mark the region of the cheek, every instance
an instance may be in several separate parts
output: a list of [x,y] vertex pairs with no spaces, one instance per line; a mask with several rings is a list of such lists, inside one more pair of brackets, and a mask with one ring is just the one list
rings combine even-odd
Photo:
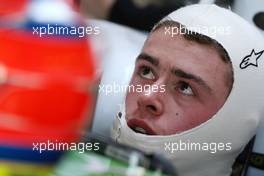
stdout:
[[137,96],[137,92],[132,91],[128,91],[127,93],[126,100],[126,104],[128,105],[135,102],[137,98],[138,94]]
[[127,91],[126,99],[125,103],[126,105],[126,109],[127,113],[131,112],[136,108],[137,104],[137,100],[139,95],[138,94],[136,91]]
[[163,123],[163,130],[164,128],[166,134],[174,134],[179,133],[184,131],[189,130],[200,125],[201,124],[205,122],[209,119],[211,118],[211,111],[207,111],[206,109],[202,109],[198,107],[194,107],[190,108],[191,107],[186,108],[182,107],[183,108],[177,108],[179,109],[173,108],[176,110],[171,111],[164,116],[169,117],[166,121],[161,122],[159,123]]
[[191,128],[198,126],[203,123],[204,123],[210,119],[216,112],[217,111],[213,108],[212,110],[210,107],[206,106],[197,106],[195,107],[194,107],[190,110],[188,112],[187,110],[185,115],[187,119],[186,119],[189,126]]
[[139,86],[143,86],[139,79],[138,78],[136,73],[134,72],[130,82],[129,86],[133,85],[134,86],[134,90],[132,87],[130,91],[129,92],[129,88],[127,89],[126,98],[126,108],[127,112],[131,112],[132,110],[136,108],[138,97],[139,97],[141,92],[136,91],[136,87]]
[[188,123],[189,123],[187,119],[191,118],[186,116],[190,116],[190,114],[186,113],[184,108],[168,98],[166,102],[165,111],[160,118],[155,121],[155,126],[158,130],[159,128],[160,133],[164,135],[170,135],[178,133],[187,129],[188,127]]

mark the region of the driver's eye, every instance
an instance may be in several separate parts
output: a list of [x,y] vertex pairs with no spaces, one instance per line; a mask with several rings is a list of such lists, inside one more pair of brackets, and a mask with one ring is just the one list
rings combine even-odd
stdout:
[[194,96],[194,93],[191,86],[187,83],[183,81],[180,81],[178,84],[177,89],[181,94],[189,96]]
[[141,78],[142,77],[143,78],[152,80],[156,78],[155,77],[151,68],[146,66],[143,66],[139,68],[139,72],[138,72]]

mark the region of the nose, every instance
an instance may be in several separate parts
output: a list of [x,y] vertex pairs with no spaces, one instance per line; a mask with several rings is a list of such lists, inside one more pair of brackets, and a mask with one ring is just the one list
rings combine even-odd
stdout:
[[146,113],[148,113],[155,116],[160,116],[163,112],[164,108],[161,97],[163,95],[159,95],[163,93],[159,92],[154,92],[152,91],[147,94],[143,93],[142,93],[138,99],[138,101],[137,103],[140,110]]

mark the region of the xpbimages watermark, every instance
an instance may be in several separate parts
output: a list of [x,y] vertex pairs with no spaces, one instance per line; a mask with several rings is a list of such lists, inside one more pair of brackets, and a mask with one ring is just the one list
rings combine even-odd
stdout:
[[231,27],[229,26],[214,26],[206,27],[208,26],[199,27],[193,26],[188,27],[188,28],[182,25],[178,26],[180,27],[165,27],[164,30],[164,34],[173,37],[179,35],[189,34],[201,33],[201,34],[205,33],[211,35],[209,36],[214,36],[214,37],[218,35],[230,35],[231,33]]
[[149,84],[143,85],[135,85],[119,84],[115,82],[111,83],[113,84],[103,84],[99,85],[99,92],[105,94],[105,95],[109,95],[118,93],[135,92],[142,92],[146,94],[144,95],[150,95],[151,92],[157,92],[164,93],[166,85],[147,85]]
[[79,153],[83,153],[86,151],[97,151],[100,149],[99,146],[100,143],[96,142],[98,143],[81,142],[77,143],[73,142],[69,143],[65,142],[52,141],[48,140],[45,142],[33,142],[32,145],[32,150],[40,153],[40,154],[46,151],[78,151]]
[[173,153],[179,151],[206,151],[211,153],[212,154],[213,154],[219,151],[230,151],[232,148],[232,144],[230,143],[218,143],[214,142],[206,143],[207,142],[201,143],[197,142],[185,141],[181,141],[181,140],[177,142],[165,142],[164,145],[164,150],[169,153]]
[[56,24],[55,25],[47,24],[48,25],[38,26],[34,26],[32,27],[33,33],[33,35],[38,35],[39,37],[51,35],[68,35],[77,36],[81,38],[86,36],[87,35],[96,35],[100,34],[100,28],[97,26],[63,26]]

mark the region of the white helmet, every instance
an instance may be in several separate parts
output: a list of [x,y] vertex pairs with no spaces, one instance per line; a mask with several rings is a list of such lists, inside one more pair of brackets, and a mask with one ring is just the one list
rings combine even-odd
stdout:
[[[228,53],[231,59],[234,73],[234,79],[233,88],[227,100],[221,109],[209,120],[196,127],[178,134],[163,136],[151,136],[137,133],[128,127],[125,118],[125,108],[122,109],[121,118],[117,118],[112,133],[113,138],[119,142],[131,145],[147,152],[155,152],[162,153],[172,161],[178,171],[179,175],[190,176],[226,176],[230,175],[232,165],[235,159],[255,133],[264,110],[264,93],[263,89],[264,83],[264,42],[263,37],[259,31],[254,27],[237,15],[226,9],[213,5],[192,5],[177,10],[165,17],[185,25],[187,29],[198,32],[215,40],[223,46]],[[201,149],[195,150],[188,148],[184,150],[177,149],[175,148],[183,143],[186,145],[197,144],[208,144],[207,150]],[[224,27],[228,30],[225,32],[213,32],[210,30],[197,30],[200,29],[210,29],[213,27]],[[215,152],[212,152],[211,144],[225,144],[225,149],[218,147]]]

